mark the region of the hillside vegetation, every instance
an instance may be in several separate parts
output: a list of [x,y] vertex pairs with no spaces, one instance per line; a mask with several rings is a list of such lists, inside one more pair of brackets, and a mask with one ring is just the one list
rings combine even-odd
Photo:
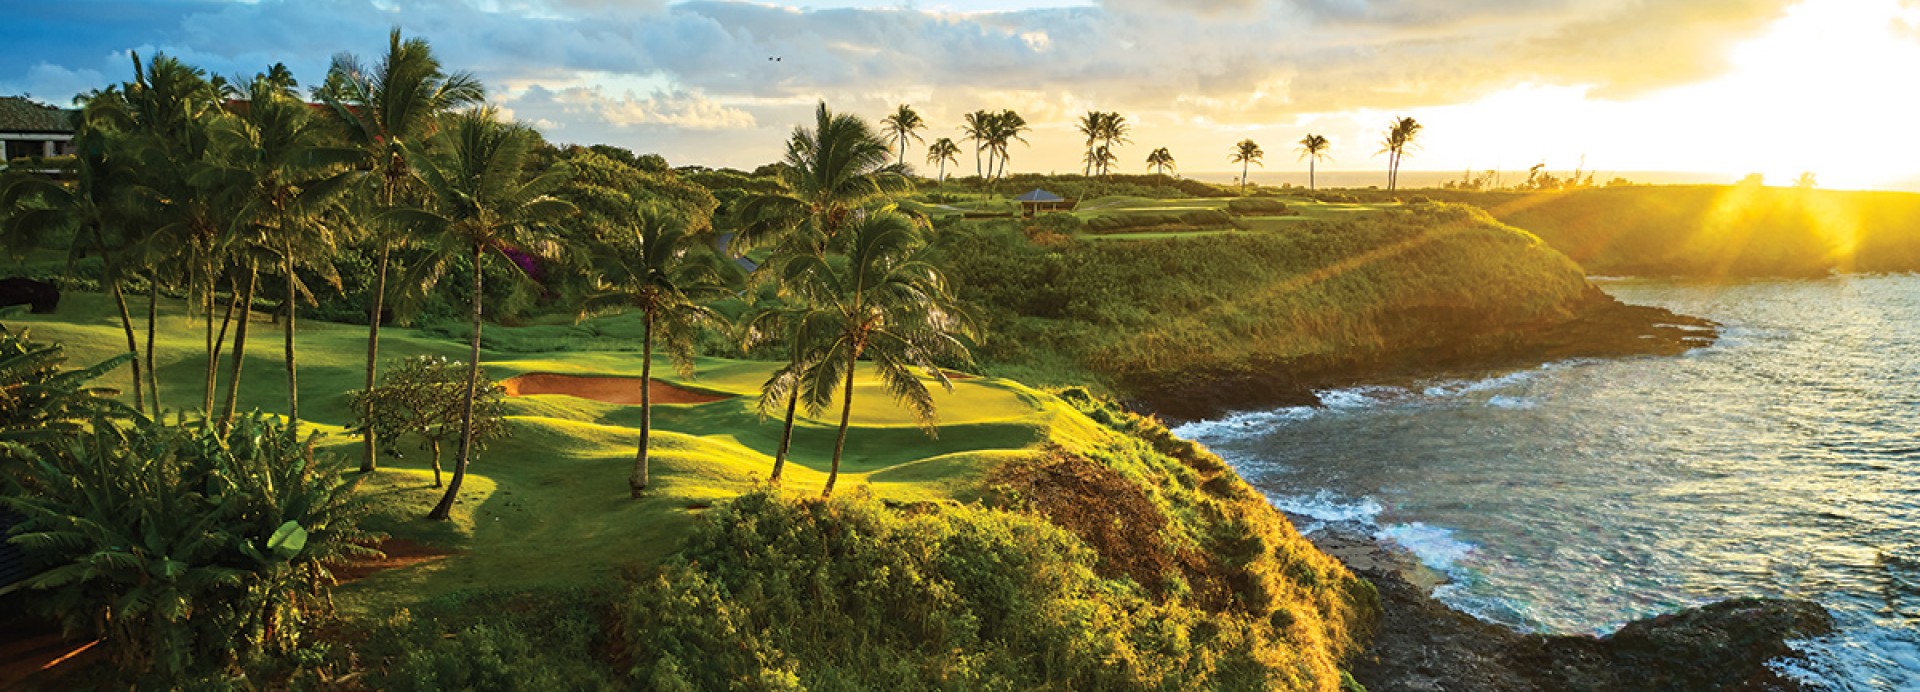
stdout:
[[1846,191],[1740,186],[1625,186],[1538,193],[1431,193],[1479,206],[1504,223],[1527,229],[1596,275],[1721,277],[1822,276],[1832,272],[1920,272],[1920,195],[1909,193]]
[[1529,233],[1501,224],[1476,208],[1426,203],[1337,221],[1291,224],[1283,230],[1223,233],[1201,237],[1129,241],[1032,243],[1015,222],[974,224],[948,234],[943,246],[962,297],[985,311],[992,337],[978,352],[995,370],[1042,385],[1096,381],[1129,398],[1143,398],[1164,413],[1175,389],[1201,388],[1224,374],[1331,361],[1391,360],[1412,351],[1509,337],[1516,331],[1570,321],[1599,297],[1576,264]]
[[[653,689],[906,687],[1097,687],[1335,689],[1378,613],[1372,588],[1317,551],[1217,457],[1077,390],[1057,396],[1002,379],[967,377],[939,397],[940,435],[928,439],[863,368],[842,482],[855,491],[831,503],[795,498],[819,491],[836,421],[802,416],[782,493],[762,484],[781,426],[756,415],[753,398],[775,363],[705,358],[691,379],[667,378],[717,401],[654,405],[654,484],[646,501],[629,501],[623,479],[632,457],[639,408],[554,394],[507,398],[509,438],[490,446],[474,466],[451,523],[418,518],[435,497],[425,456],[406,443],[359,487],[376,505],[366,524],[434,557],[347,583],[336,592],[358,663],[317,649],[302,675],[364,674],[381,689],[485,687],[619,687],[622,679]],[[321,450],[352,457],[358,442],[345,431],[361,333],[350,326],[309,322],[301,327],[305,427],[326,433]],[[110,298],[76,292],[55,315],[13,315],[7,325],[56,342],[79,364],[105,359],[121,349]],[[158,348],[161,397],[170,402],[196,401],[195,323],[178,303],[163,300]],[[500,379],[533,372],[630,376],[640,369],[635,352],[487,353],[489,374]],[[458,340],[397,327],[386,342],[393,357],[461,355]],[[284,398],[284,382],[261,377],[244,388],[242,405],[271,408]],[[519,344],[519,332],[549,329],[494,327],[496,340]],[[246,367],[272,370],[279,358],[255,352]],[[255,327],[271,334],[267,315],[255,314]]]

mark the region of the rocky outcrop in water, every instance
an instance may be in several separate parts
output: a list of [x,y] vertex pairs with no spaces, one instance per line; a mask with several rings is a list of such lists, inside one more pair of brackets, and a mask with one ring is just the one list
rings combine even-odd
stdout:
[[1384,618],[1368,651],[1354,665],[1352,675],[1370,690],[1510,692],[1559,691],[1672,690],[1678,692],[1798,690],[1800,685],[1775,673],[1767,662],[1796,655],[1785,641],[1821,635],[1833,629],[1831,617],[1820,605],[1806,601],[1752,598],[1729,600],[1630,623],[1607,637],[1522,634],[1458,612],[1430,597],[1430,575],[1403,551],[1389,550],[1358,530],[1337,528],[1320,531],[1308,538],[1378,587]]

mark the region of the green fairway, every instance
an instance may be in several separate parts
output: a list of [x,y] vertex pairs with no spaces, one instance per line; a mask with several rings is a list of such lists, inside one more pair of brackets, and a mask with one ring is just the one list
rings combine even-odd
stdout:
[[[410,442],[386,448],[381,469],[362,486],[380,502],[374,527],[400,537],[457,552],[450,557],[375,574],[339,590],[340,604],[351,611],[376,613],[454,590],[511,588],[591,582],[676,551],[694,516],[711,504],[754,488],[769,472],[781,429],[779,418],[763,420],[755,411],[759,386],[777,364],[701,358],[692,379],[681,379],[663,359],[655,370],[661,379],[726,399],[700,404],[654,405],[655,438],[649,498],[630,501],[626,483],[638,436],[640,408],[554,394],[509,398],[510,438],[484,451],[472,466],[453,523],[421,520],[439,491],[431,489],[426,453]],[[938,437],[928,437],[864,370],[856,382],[855,406],[838,490],[907,501],[963,499],[976,495],[980,476],[999,462],[1049,440],[1100,440],[1108,434],[1050,395],[1001,378],[955,378],[952,393],[934,387],[940,425]],[[364,327],[303,321],[298,331],[302,413],[326,450],[358,460],[359,439],[343,433],[351,420],[346,393],[362,385],[365,350]],[[72,292],[54,315],[17,315],[7,326],[29,329],[36,339],[62,342],[75,365],[103,360],[124,350],[125,339],[108,296]],[[204,385],[204,321],[186,316],[181,302],[163,302],[156,348],[162,400],[169,410],[198,411]],[[257,312],[251,325],[240,409],[285,410],[282,329]],[[637,376],[640,356],[626,352],[569,352],[544,354],[486,353],[486,369],[496,380],[536,372]],[[839,409],[800,419],[784,484],[791,493],[819,492],[829,469]],[[464,358],[466,345],[409,328],[383,330],[382,361],[425,354]],[[100,383],[125,389],[129,376],[123,368]],[[489,328],[487,333],[511,340],[516,331],[555,327]]]
[[[1331,222],[1349,220],[1394,208],[1397,204],[1328,203],[1302,197],[1156,199],[1115,195],[1083,201],[1070,213],[1089,228],[1086,237],[1142,240],[1215,235],[1236,230],[1263,232],[1285,231],[1307,222]],[[1231,207],[1239,200],[1285,203],[1285,214],[1257,213],[1235,213]]]

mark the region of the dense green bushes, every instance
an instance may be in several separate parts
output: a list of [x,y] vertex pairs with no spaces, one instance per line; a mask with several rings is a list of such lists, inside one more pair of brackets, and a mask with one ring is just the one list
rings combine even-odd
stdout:
[[1300,650],[1264,646],[1261,622],[1175,600],[1156,601],[1130,580],[1105,579],[1095,573],[1096,556],[1072,534],[1030,516],[968,507],[925,505],[894,512],[867,498],[822,502],[751,493],[715,510],[693,535],[684,551],[652,576],[633,583],[618,607],[632,682],[649,689],[1331,689],[1339,674],[1305,660],[1313,642],[1295,641]]
[[1227,212],[1236,215],[1282,215],[1290,212],[1289,208],[1285,201],[1278,199],[1263,197],[1251,197],[1230,200],[1227,204]]
[[1190,209],[1192,210],[1111,212],[1093,215],[1086,222],[1087,230],[1096,233],[1123,233],[1165,228],[1180,230],[1197,230],[1232,226],[1232,219],[1228,212],[1218,209]]
[[563,590],[510,593],[462,592],[436,598],[411,610],[402,610],[377,624],[362,627],[357,635],[365,638],[354,650],[361,657],[367,688],[400,692],[468,689],[522,691],[621,689],[614,671],[605,661],[608,644],[603,616],[609,594],[600,591]]
[[47,445],[33,464],[12,469],[14,486],[3,503],[26,517],[10,538],[45,570],[25,584],[41,594],[33,606],[64,623],[68,631],[101,637],[114,665],[122,674],[170,685],[184,679],[218,674],[264,654],[283,658],[300,645],[304,626],[328,607],[329,566],[354,555],[372,553],[359,545],[372,539],[356,527],[366,500],[356,498],[338,460],[313,457],[309,440],[295,440],[278,422],[256,414],[236,420],[230,434],[204,424],[178,428],[140,420],[124,425],[100,419],[70,444]]

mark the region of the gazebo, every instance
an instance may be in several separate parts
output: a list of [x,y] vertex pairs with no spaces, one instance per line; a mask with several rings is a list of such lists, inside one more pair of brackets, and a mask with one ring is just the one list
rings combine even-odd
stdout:
[[1037,188],[1016,198],[1021,205],[1023,216],[1032,216],[1038,212],[1070,210],[1074,205],[1063,198],[1050,192]]

